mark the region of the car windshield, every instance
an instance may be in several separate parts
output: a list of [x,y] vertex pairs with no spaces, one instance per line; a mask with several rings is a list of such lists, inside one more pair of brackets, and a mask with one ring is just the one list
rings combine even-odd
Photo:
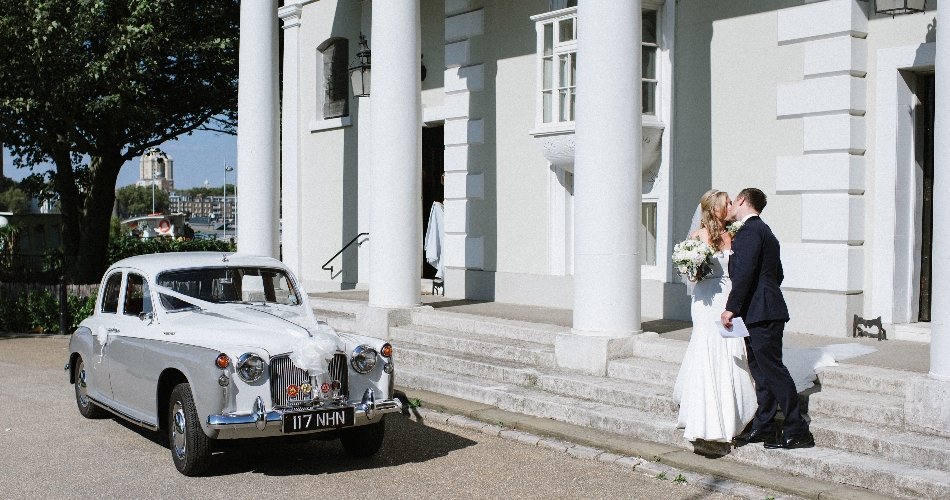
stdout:
[[[220,268],[204,268],[164,272],[157,276],[157,284],[188,296],[212,303],[273,303],[287,305],[298,305],[300,301],[298,294],[286,273],[277,269],[248,267],[222,267]],[[182,300],[163,294],[159,294],[163,307],[168,310],[177,310],[189,308],[194,306]]]

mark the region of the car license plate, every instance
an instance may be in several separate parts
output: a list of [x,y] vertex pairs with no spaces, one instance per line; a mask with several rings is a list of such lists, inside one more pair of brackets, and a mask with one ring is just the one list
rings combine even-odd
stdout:
[[303,432],[353,426],[355,419],[355,411],[353,406],[346,407],[300,412],[286,413],[282,415],[282,433],[288,433]]

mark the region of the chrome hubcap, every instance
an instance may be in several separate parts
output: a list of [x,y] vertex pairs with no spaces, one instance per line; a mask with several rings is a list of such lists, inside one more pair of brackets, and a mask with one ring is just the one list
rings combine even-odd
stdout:
[[176,402],[173,407],[173,422],[171,428],[172,439],[171,439],[174,451],[179,459],[184,458],[186,450],[186,422],[184,412],[180,402]]
[[83,407],[88,407],[87,390],[86,375],[84,369],[84,365],[80,363],[79,367],[79,371],[76,382],[77,395],[80,403]]

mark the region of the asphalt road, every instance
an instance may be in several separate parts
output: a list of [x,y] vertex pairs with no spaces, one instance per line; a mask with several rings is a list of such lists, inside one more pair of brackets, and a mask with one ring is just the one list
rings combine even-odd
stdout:
[[293,496],[297,498],[487,498],[729,499],[734,497],[688,485],[657,480],[642,473],[459,428],[434,424],[401,415],[389,415],[387,437],[378,456],[357,461],[346,456],[338,441],[313,441],[302,443],[252,440],[217,448],[209,475],[198,478],[183,477],[173,468],[169,450],[159,445],[155,435],[116,418],[85,420],[77,411],[72,388],[65,374],[67,340],[63,338],[15,338],[0,336],[0,498],[215,498]]

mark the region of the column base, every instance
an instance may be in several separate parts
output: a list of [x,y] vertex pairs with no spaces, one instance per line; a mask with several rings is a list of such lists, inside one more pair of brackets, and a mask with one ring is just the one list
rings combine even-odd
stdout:
[[606,376],[608,362],[613,359],[618,359],[633,356],[636,334],[591,335],[572,333],[570,334],[558,334],[555,339],[555,355],[557,364],[560,368],[589,375],[600,376]]
[[950,380],[944,380],[929,376],[922,376],[908,380],[906,384],[905,419],[905,426],[908,431],[945,437],[950,437]]
[[384,340],[389,340],[389,331],[391,327],[397,327],[407,325],[411,323],[411,315],[412,311],[420,309],[431,309],[431,306],[421,306],[409,308],[387,308],[371,306],[367,306],[357,313],[356,317],[357,329],[356,333]]

